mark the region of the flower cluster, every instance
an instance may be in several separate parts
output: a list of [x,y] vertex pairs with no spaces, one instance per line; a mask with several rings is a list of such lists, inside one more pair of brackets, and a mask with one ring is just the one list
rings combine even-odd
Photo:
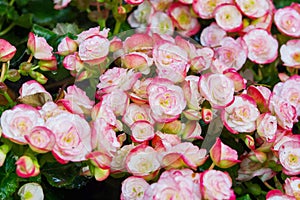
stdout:
[[[24,82],[19,91],[18,105],[10,104],[12,108],[4,111],[1,116],[0,166],[4,165],[5,159],[14,144],[28,149],[16,157],[16,174],[23,178],[35,177],[44,172],[40,155],[49,153],[59,164],[82,162],[82,175],[95,177],[100,182],[112,175],[123,176],[121,199],[234,199],[242,194],[243,183],[250,188],[249,181],[255,178],[269,190],[265,194],[267,199],[300,199],[300,149],[299,125],[300,107],[300,77],[297,70],[300,66],[300,4],[295,3],[280,9],[275,9],[271,0],[238,0],[208,1],[204,0],[154,1],[137,1],[127,0],[128,4],[137,5],[128,18],[129,24],[137,30],[132,35],[108,37],[110,30],[105,28],[101,31],[99,26],[83,31],[72,38],[67,36],[61,39],[57,46],[51,47],[44,38],[29,32],[27,45],[30,56],[27,62],[21,63],[18,73],[30,76],[33,80]],[[55,96],[49,93],[42,84],[48,81],[42,71],[57,71],[58,59],[77,81]],[[0,83],[15,78],[10,76],[9,64],[17,49],[4,39],[0,39],[0,61],[3,65],[1,73]],[[255,82],[261,70],[280,62],[286,69],[286,73],[279,73],[277,82],[270,87]],[[19,189],[19,196],[43,196],[39,186],[32,183]],[[213,21],[202,29],[199,39],[200,45],[179,35],[190,36],[200,32],[200,19]],[[79,83],[89,80],[93,83],[96,76],[93,94],[89,96]],[[286,39],[281,42],[271,31],[272,23]],[[65,7],[71,1],[55,1],[57,10]],[[9,101],[7,90],[1,86],[0,90]],[[267,180],[278,185],[283,188],[274,189]],[[221,128],[219,132],[209,130],[214,126]],[[205,145],[208,140],[212,140],[211,145]],[[282,175],[280,184],[277,174]],[[39,190],[35,195],[33,190]]]

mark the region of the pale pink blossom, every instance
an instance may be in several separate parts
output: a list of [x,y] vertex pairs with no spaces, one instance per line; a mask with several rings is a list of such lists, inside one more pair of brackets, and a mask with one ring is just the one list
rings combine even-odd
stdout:
[[[73,113],[80,114],[89,114],[94,104],[94,101],[91,101],[88,96],[87,96],[85,91],[75,85],[72,85],[68,87],[63,100],[62,101],[64,105],[67,109]],[[66,100],[68,101],[63,101]]]
[[215,165],[221,168],[227,168],[231,167],[236,164],[239,163],[237,151],[233,149],[227,145],[222,142],[219,137],[216,140],[216,141],[210,150],[210,156],[212,160]]
[[288,175],[299,175],[300,173],[300,140],[296,140],[298,141],[287,141],[282,144],[278,150],[279,160],[283,168],[283,172]]
[[132,144],[128,145],[125,145],[118,149],[114,156],[112,158],[111,164],[110,168],[112,173],[124,172],[128,171],[126,169],[126,158],[128,154],[135,146]]
[[175,27],[177,28],[177,31],[183,35],[188,36],[195,35],[200,29],[200,25],[196,17],[195,17],[191,14],[189,6],[179,2],[174,2],[174,3],[170,5],[167,11],[168,14],[171,18]]
[[279,126],[285,129],[291,130],[293,126],[293,124],[297,122],[297,111],[295,107],[290,102],[283,98],[277,95],[273,95],[275,94],[271,95],[269,102],[269,108],[272,114],[273,114],[276,116],[277,120]]
[[200,174],[200,188],[204,199],[235,199],[235,195],[232,189],[231,190],[232,184],[232,180],[228,173],[216,170],[206,170]]
[[236,40],[231,37],[224,37],[220,42],[220,47],[215,48],[215,58],[217,59],[224,64],[228,68],[234,68],[235,70],[239,70],[242,68],[246,61],[247,57],[247,50],[244,46],[244,42],[241,38]]
[[0,62],[6,62],[12,59],[15,54],[17,49],[7,41],[3,39],[0,39]]
[[260,86],[250,85],[247,89],[247,94],[253,98],[255,100],[260,111],[265,112],[269,111],[268,106],[269,98],[271,94],[271,90],[268,88],[264,86]]
[[191,59],[190,63],[191,65],[190,67],[191,71],[195,71],[195,72],[199,73],[205,70],[209,69],[209,68],[211,65],[214,55],[214,50],[209,47],[204,47],[196,50],[196,55],[194,55]]
[[70,39],[69,37],[66,37],[62,39],[58,46],[58,52],[56,52],[60,55],[65,56],[73,53],[77,50],[77,46],[78,46],[75,40]]
[[135,148],[130,151],[126,158],[126,167],[127,171],[135,176],[142,177],[148,179],[152,179],[156,174],[160,168],[160,164],[158,158],[158,154],[156,150],[155,150],[150,146],[144,145],[146,144],[142,144],[135,147]]
[[148,85],[152,82],[152,78],[146,78],[148,79],[138,80],[136,81],[132,88],[133,92],[131,93],[130,94],[130,98],[134,103],[139,104],[144,104],[148,102],[148,98],[147,89]]
[[112,109],[112,110],[116,116],[123,116],[129,104],[129,99],[128,95],[124,91],[116,89],[110,93],[106,94],[102,96],[102,100],[103,106],[107,106]]
[[265,140],[269,142],[271,142],[275,140],[275,134],[277,130],[277,118],[269,113],[263,113],[258,117],[256,122],[257,126],[257,131],[258,135],[262,137]]
[[[40,200],[44,199],[44,197],[43,188],[38,183],[30,182],[31,183],[27,183],[21,186],[18,191],[18,195],[20,196],[21,200]],[[30,196],[30,199],[28,199],[28,196]]]
[[290,103],[291,105],[295,107],[297,111],[297,115],[300,116],[300,76],[298,75],[294,75],[284,82],[280,82],[275,85],[273,89],[273,95],[276,95],[284,99]]
[[162,152],[166,151],[166,149],[176,145],[182,142],[179,136],[175,134],[171,134],[163,133],[159,131],[156,131],[155,136],[151,141],[154,148],[156,150],[160,152]]
[[205,154],[207,153],[206,149],[199,149],[199,147],[195,145],[194,145],[190,142],[183,142],[167,148],[166,148],[165,152],[161,152],[160,155],[160,161],[163,167],[167,169],[178,168],[186,167],[190,168],[195,169],[199,166],[201,166],[206,160],[208,156]]
[[108,156],[113,157],[120,148],[121,144],[116,135],[116,133],[113,129],[113,127],[108,124],[107,124],[105,120],[101,118],[98,118],[92,122],[92,136],[91,134],[92,140],[92,148],[97,150],[108,155]]
[[121,189],[122,191],[120,199],[123,200],[133,200],[131,199],[139,200],[143,200],[144,198],[144,194],[149,185],[143,178],[131,176],[132,177],[129,177],[122,182],[122,186]]
[[202,30],[200,37],[200,41],[203,46],[214,47],[219,46],[221,41],[226,35],[226,31],[219,27],[217,23],[213,22],[211,24]]
[[153,56],[154,62],[156,65],[158,73],[158,76],[162,78],[166,78],[174,82],[179,82],[183,81],[189,68],[188,57],[188,55],[186,51],[177,45],[173,44],[169,42],[162,42],[155,45],[153,51]]
[[45,94],[44,95],[44,97],[46,101],[52,101],[52,97],[50,93],[46,91],[44,87],[41,84],[34,80],[30,80],[22,84],[21,88],[19,90],[20,98],[24,98],[24,97],[41,93]]
[[67,55],[63,60],[63,65],[66,69],[71,71],[71,75],[76,76],[78,72],[82,70],[84,67],[83,61],[81,60],[80,59],[77,52],[76,52],[73,54]]
[[128,4],[134,5],[138,5],[144,2],[144,0],[126,0],[124,1]]
[[77,37],[76,41],[79,45],[80,44],[87,39],[94,36],[99,36],[103,38],[107,38],[108,37],[109,29],[105,28],[101,31],[100,32],[100,27],[98,26],[96,27],[94,27],[84,31],[77,35]]
[[237,134],[240,132],[253,132],[256,128],[256,121],[260,114],[260,113],[255,102],[250,96],[246,95],[241,95],[239,96],[235,96],[234,102],[229,106],[228,106],[223,110],[221,115],[222,119],[223,122],[226,128],[232,133]]
[[151,184],[147,189],[145,193],[145,199],[177,199],[184,200],[201,199],[201,193],[199,189],[199,174],[194,172],[189,169],[183,169],[179,170],[175,169],[171,169],[173,170],[164,171],[157,182]]
[[110,168],[110,164],[112,160],[112,158],[106,154],[102,152],[96,150],[96,151],[91,152],[86,155],[86,158],[90,160],[92,164],[98,168],[101,168],[103,170],[109,169]]
[[18,159],[15,164],[16,164],[16,173],[19,177],[23,178],[27,178],[37,176],[40,172],[40,167],[36,159],[37,158],[32,158],[28,156],[24,155],[19,158]]
[[152,51],[153,45],[153,39],[149,34],[145,33],[136,33],[132,35],[128,37],[127,37],[123,43],[123,48],[125,52],[125,53],[134,52],[141,52],[145,53],[150,56]]
[[166,79],[154,79],[147,88],[147,90],[149,97],[149,104],[152,112],[152,116],[156,121],[161,122],[165,122],[172,121],[179,117],[179,116],[186,106],[186,101],[184,98],[184,94],[182,88],[178,86],[173,84],[173,83]]
[[53,49],[47,42],[45,38],[37,36],[34,33],[30,32],[28,38],[27,46],[30,51],[32,54],[36,59],[45,60],[51,60],[53,55],[53,52],[52,54]]
[[127,125],[130,127],[134,123],[138,121],[146,121],[150,123],[150,124],[154,124],[154,121],[151,116],[151,111],[149,105],[140,105],[133,103],[131,103],[127,108],[125,113],[122,118],[122,121]]
[[229,3],[233,3],[233,1],[231,0],[197,0],[193,1],[193,9],[198,16],[203,19],[212,19],[214,16],[214,12],[216,7],[220,5]]
[[270,8],[268,1],[270,0],[237,0],[235,1],[237,6],[243,13],[245,15],[251,18],[258,18],[263,16],[267,13]]
[[154,134],[154,129],[153,125],[151,125],[148,121],[144,121],[140,120],[133,123],[130,128],[131,130],[131,136],[133,141],[136,142],[142,142],[150,140],[154,137],[155,133]]
[[35,126],[31,131],[30,133],[24,136],[30,147],[33,151],[40,153],[45,153],[51,151],[52,151],[56,141],[55,136],[53,132],[47,128],[43,126]]
[[114,68],[109,69],[103,74],[99,77],[100,82],[97,86],[97,88],[106,93],[112,92],[116,89],[120,89],[124,91],[130,90],[134,84],[139,78],[141,75],[141,73],[136,73],[132,70],[128,70],[123,68],[114,67]]
[[225,107],[229,105],[233,102],[234,98],[234,85],[233,81],[229,79],[229,78],[222,74],[215,74],[209,73],[201,76],[200,79],[199,84],[199,88],[200,92],[205,99],[209,101],[212,106],[213,107],[217,108],[221,108]]
[[64,112],[67,112],[63,106],[60,106],[53,102],[53,101],[49,101],[47,102],[43,105],[39,111],[39,112],[44,120],[46,121],[49,118],[57,115]]
[[104,61],[106,58],[109,52],[109,48],[110,44],[109,40],[105,37],[97,35],[85,39],[83,42],[82,41],[79,45],[78,55],[82,61],[92,65],[95,65],[100,63]]
[[[263,182],[270,179],[277,174],[265,163],[257,162],[258,161],[253,161],[252,157],[255,156],[253,152],[248,154],[247,154],[242,157],[239,170],[238,171],[238,175],[237,180],[240,181],[248,181],[252,179],[254,177],[259,177]],[[268,156],[268,160],[274,160],[274,158],[270,156]]]
[[167,14],[163,12],[158,11],[154,13],[150,16],[149,30],[153,33],[163,34],[172,35],[174,31],[174,27],[173,23],[171,19]]
[[132,53],[125,54],[121,56],[122,65],[124,65],[124,67],[130,69],[134,69],[135,71],[139,71],[143,74],[147,74],[146,75],[150,73],[150,68],[153,63],[153,59],[148,56],[147,54],[139,52],[130,52]]
[[300,35],[300,14],[297,10],[292,7],[288,6],[288,7],[281,8],[276,11],[274,16],[274,20],[275,24],[280,32],[282,32],[282,33],[292,37],[299,37]]
[[270,190],[267,194],[266,196],[266,200],[296,200],[296,198],[295,197],[284,194],[281,190],[277,189],[272,189],[274,190]]
[[278,49],[278,41],[269,33],[265,30],[261,29],[254,29],[244,34],[243,39],[245,42],[248,48],[248,58],[252,61],[259,64],[265,64],[273,62],[277,57],[278,53],[277,51]]
[[242,14],[234,4],[224,4],[216,7],[216,8],[214,11],[214,16],[217,24],[223,29],[228,32],[234,32],[238,31],[243,27],[242,20]]
[[154,10],[159,11],[163,11],[167,9],[173,1],[174,0],[151,0],[150,2],[154,9]]
[[128,16],[127,20],[129,24],[132,28],[146,28],[146,27],[149,22],[149,18],[152,13],[153,15],[154,10],[149,1],[144,1],[144,2],[138,5],[137,9],[136,9]]
[[59,10],[64,8],[68,6],[68,4],[72,1],[70,0],[53,0],[53,2],[55,5],[54,4],[54,9]]
[[300,68],[300,39],[296,39],[294,40],[290,40],[285,44],[283,44],[280,48],[280,57],[283,62],[285,66],[295,68]]
[[233,80],[234,84],[235,92],[238,92],[243,90],[246,89],[246,83],[247,83],[246,79],[244,79],[242,75],[237,72],[236,69],[232,68],[230,68],[226,70],[222,73],[226,76],[232,80]]
[[49,129],[55,134],[56,142],[52,152],[58,162],[62,163],[66,163],[70,161],[76,162],[86,160],[85,156],[92,150],[91,143],[91,129],[87,121],[78,115],[67,112],[62,113],[52,117],[48,118],[45,125]]
[[190,75],[186,77],[184,83],[183,81],[183,86],[182,86],[185,97],[185,98],[187,101],[187,105],[190,109],[199,110],[200,110],[200,104],[204,99],[201,95],[198,89],[199,76]]
[[197,121],[192,120],[190,121],[185,122],[187,123],[182,123],[182,129],[180,133],[182,139],[188,141],[196,140],[199,139],[203,139],[202,135],[201,137],[202,129],[200,125]]
[[295,197],[297,199],[299,199],[300,197],[300,186],[299,188],[300,182],[300,178],[298,177],[292,177],[285,179],[284,188],[286,194],[290,196]]
[[92,110],[91,111],[91,116],[92,120],[96,120],[97,118],[101,118],[105,120],[105,122],[112,126],[116,126],[117,127],[119,123],[111,107],[108,105],[103,104],[103,101],[100,101],[100,102],[93,106]]
[[51,59],[47,60],[39,60],[38,65],[40,70],[45,71],[53,71],[57,70],[57,61],[55,56],[53,55]]
[[[251,30],[259,28],[263,29],[269,32],[271,32],[271,30],[273,22],[273,10],[269,11],[265,14],[265,15],[261,17],[246,23],[244,23],[244,26],[242,32],[245,33],[249,32]],[[245,20],[244,22],[246,22]]]
[[43,125],[44,125],[44,120],[40,114],[37,109],[29,105],[23,104],[18,104],[20,105],[16,105],[13,109],[4,111],[1,117],[1,125],[3,133],[3,136],[16,143],[21,144],[27,144],[27,142],[23,136],[29,134],[34,126]]

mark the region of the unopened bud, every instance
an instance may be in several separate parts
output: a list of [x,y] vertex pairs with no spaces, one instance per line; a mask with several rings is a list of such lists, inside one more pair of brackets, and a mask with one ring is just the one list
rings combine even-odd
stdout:
[[31,70],[32,64],[27,62],[22,62],[24,63],[21,63],[19,67],[20,71],[21,74],[25,76],[27,76],[30,70]]
[[38,62],[39,68],[43,71],[52,71],[57,70],[57,61],[54,55],[51,60],[41,60]]
[[10,69],[7,74],[7,79],[13,82],[14,82],[18,81],[21,77],[21,76],[18,70],[14,69]]

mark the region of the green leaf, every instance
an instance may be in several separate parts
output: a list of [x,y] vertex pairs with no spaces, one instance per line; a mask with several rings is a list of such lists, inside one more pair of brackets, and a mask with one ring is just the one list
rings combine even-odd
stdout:
[[32,21],[33,15],[28,13],[29,14],[23,14],[14,21],[15,24],[21,27],[26,28],[30,28],[32,25]]
[[79,163],[71,163],[63,165],[59,163],[55,162],[57,163],[46,163],[43,168],[42,172],[51,186],[59,188],[67,188],[71,189],[75,188],[79,188],[84,185],[87,178],[80,176],[81,164]]
[[7,18],[13,20],[19,19],[18,18],[19,16],[17,12],[13,6],[9,6],[7,10]]
[[21,7],[26,6],[28,4],[29,0],[16,0],[16,4]]
[[235,200],[251,200],[251,198],[249,194],[247,194],[241,197],[239,197]]
[[41,37],[44,37],[47,41],[52,39],[56,37],[57,35],[55,33],[48,29],[36,24],[34,24],[32,28],[33,33]]
[[5,2],[1,1],[0,4],[0,16],[3,16],[7,14],[8,6],[9,6],[7,2]]

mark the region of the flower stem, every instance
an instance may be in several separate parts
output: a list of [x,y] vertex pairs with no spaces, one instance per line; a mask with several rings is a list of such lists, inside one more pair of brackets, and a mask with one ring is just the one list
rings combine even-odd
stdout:
[[0,36],[3,36],[4,35],[12,29],[15,25],[15,23],[11,23],[8,27],[0,32]]
[[115,35],[119,33],[121,25],[121,22],[118,20],[116,20],[116,23],[114,28],[113,35]]
[[272,190],[276,189],[270,185],[266,180],[265,182],[263,182],[266,187],[271,190]]
[[212,170],[214,168],[215,164],[213,162],[210,167],[209,166],[208,170]]
[[2,63],[2,67],[1,71],[0,82],[4,82],[6,73],[6,63]]
[[3,92],[3,95],[8,102],[9,106],[12,107],[16,104],[15,103],[11,98],[7,92],[5,92],[7,91]]
[[31,53],[30,56],[27,61],[27,63],[31,63],[32,59],[33,59],[33,55]]

